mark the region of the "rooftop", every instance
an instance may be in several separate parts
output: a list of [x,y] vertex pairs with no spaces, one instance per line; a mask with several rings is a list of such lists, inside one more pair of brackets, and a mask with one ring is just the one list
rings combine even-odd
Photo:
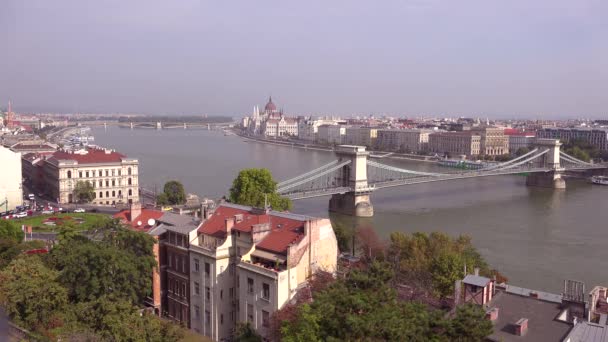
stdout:
[[121,162],[126,156],[120,153],[111,150],[90,147],[85,150],[77,151],[56,151],[49,160],[51,162],[55,161],[68,160],[75,161],[79,164],[111,163]]
[[204,234],[222,238],[226,237],[227,233],[227,221],[234,219],[234,224],[232,230],[248,233],[252,231],[254,226],[259,225],[267,225],[270,231],[266,237],[256,245],[256,249],[261,249],[276,253],[286,253],[288,246],[301,240],[304,235],[304,225],[306,221],[313,219],[307,216],[271,211],[268,212],[250,207],[224,203],[217,208],[211,217],[204,222],[199,227],[198,232]]
[[[119,212],[113,215],[113,218],[119,219],[130,226],[135,230],[146,231],[155,226],[156,222],[165,214],[161,211],[142,208],[139,216],[132,218],[130,209],[126,209]],[[150,220],[154,220],[153,224]]]
[[[494,325],[494,333],[487,338],[492,341],[562,341],[571,329],[571,324],[556,320],[562,310],[559,303],[557,303],[511,293],[499,291],[492,300],[490,308],[499,308],[498,317]],[[528,318],[528,332],[523,336],[518,336],[514,334],[514,323],[523,318]]]

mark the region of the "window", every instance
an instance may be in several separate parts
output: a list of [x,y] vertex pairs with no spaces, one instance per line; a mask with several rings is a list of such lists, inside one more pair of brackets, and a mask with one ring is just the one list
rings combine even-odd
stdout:
[[111,172],[112,176],[115,176],[115,169],[112,169]]
[[115,180],[113,178],[112,183],[113,188],[116,184]]
[[223,290],[220,290],[220,299],[223,299]]
[[106,169],[105,172],[106,177],[109,176],[109,170]]
[[109,180],[107,180],[105,181],[106,187],[107,187],[111,186],[109,184]]
[[220,314],[220,324],[224,325],[223,324],[224,318],[223,319],[223,314]]
[[205,322],[206,324],[210,324],[210,313],[207,309],[205,312]]
[[252,294],[254,291],[254,280],[251,278],[247,278],[248,289],[248,293]]
[[86,171],[86,178],[89,178],[89,171]]
[[264,327],[268,327],[269,325],[269,312],[263,310],[262,313],[262,324]]
[[130,188],[128,191],[128,196],[132,196],[132,191]]
[[194,285],[194,291],[196,295],[199,295],[200,293],[200,287],[198,282],[195,282]]
[[71,178],[72,176],[72,175],[71,171],[67,171],[67,178]]
[[128,169],[128,175],[131,175],[132,173],[132,171],[130,167]]
[[79,171],[79,178],[83,178],[83,174],[82,171]]
[[232,286],[229,290],[229,297],[232,299],[234,296],[234,289]]
[[181,296],[185,297],[186,295],[186,284],[184,283],[182,283],[182,294]]
[[209,301],[210,301],[210,287],[206,287],[205,289],[206,293],[206,300]]
[[130,178],[128,178],[128,185],[132,185],[132,179]]
[[112,193],[112,197],[113,197],[117,196],[115,194],[115,192],[113,189]]
[[198,305],[196,305],[194,306],[195,318],[199,318],[200,316],[200,309]]
[[118,196],[121,197],[122,197],[122,191],[120,190],[118,190]]
[[103,187],[103,182],[101,179],[99,182],[99,187]]
[[99,193],[99,198],[103,198],[103,193],[101,190]]
[[265,283],[263,283],[262,299],[269,300],[270,296],[270,288],[269,284]]
[[205,263],[205,276],[208,277],[209,277],[210,273],[210,265],[209,263]]
[[194,270],[195,272],[199,272],[199,261],[198,259],[194,259]]
[[185,274],[186,270],[186,259],[185,256],[182,260],[182,272],[184,272]]
[[168,290],[169,292],[173,292],[173,281],[174,280],[170,279],[168,281],[169,286],[168,284]]
[[106,191],[106,197],[111,197],[109,195],[109,191]]
[[169,267],[172,267],[172,257],[171,253],[168,253],[168,261]]
[[247,318],[249,322],[253,322],[254,317],[253,310],[253,306],[252,304],[248,304],[247,307]]
[[119,169],[118,172],[118,176],[121,176],[121,169]]

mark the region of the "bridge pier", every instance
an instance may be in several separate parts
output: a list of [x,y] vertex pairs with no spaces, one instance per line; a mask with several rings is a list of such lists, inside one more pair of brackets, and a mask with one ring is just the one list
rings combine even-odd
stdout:
[[133,130],[134,128],[133,122],[130,122],[130,129]]
[[548,188],[559,189],[566,189],[566,184],[565,180],[561,176],[561,172],[557,171],[552,171],[544,173],[533,173],[527,176],[526,181],[526,186],[531,186]]
[[350,192],[343,194],[333,194],[329,201],[329,211],[351,216],[360,217],[373,217],[374,211],[370,198],[370,194],[357,194],[354,192]]
[[564,170],[560,164],[560,146],[562,145],[560,141],[555,139],[537,139],[536,144],[540,147],[549,151],[543,156],[544,160],[543,161],[545,165],[549,167],[551,171],[540,173],[533,173],[528,175],[526,179],[526,185],[540,187],[558,189],[565,189],[566,185],[565,180],[561,177]]
[[338,183],[346,187],[350,187],[353,190],[342,194],[333,194],[329,202],[329,211],[335,212],[358,217],[372,217],[374,213],[373,207],[370,198],[373,188],[369,186],[367,178],[367,159],[369,154],[364,146],[340,145],[335,153],[339,158],[339,162],[350,160],[350,165],[346,165],[343,169]]
[[158,130],[162,129],[162,123],[160,122],[156,122],[156,129]]

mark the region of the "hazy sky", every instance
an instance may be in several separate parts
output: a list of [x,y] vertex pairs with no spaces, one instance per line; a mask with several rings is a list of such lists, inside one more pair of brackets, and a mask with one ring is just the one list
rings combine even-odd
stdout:
[[458,114],[480,116],[518,116],[545,117],[571,115],[608,118],[608,0],[328,0],[284,1],[248,0],[1,0],[0,5],[0,101],[3,108],[10,97],[16,110],[88,112],[146,112],[160,114],[217,114],[240,115],[249,113],[255,103],[262,106],[269,94],[289,113],[329,113]]

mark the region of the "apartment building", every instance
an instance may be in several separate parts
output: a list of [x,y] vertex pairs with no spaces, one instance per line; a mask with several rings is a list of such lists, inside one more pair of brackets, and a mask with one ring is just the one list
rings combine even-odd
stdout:
[[377,131],[376,147],[380,150],[386,151],[403,152],[414,153],[427,150],[428,146],[429,136],[432,131],[428,130],[424,130],[410,129],[406,130],[385,129]]
[[345,144],[350,145],[365,146],[371,148],[375,146],[377,135],[377,129],[368,127],[347,127],[345,133]]
[[509,139],[509,150],[511,154],[515,154],[519,149],[524,148],[528,148],[532,147],[536,139],[536,135],[535,132],[527,131],[521,131],[513,129],[505,129],[505,134]]
[[608,129],[604,128],[586,128],[582,127],[574,128],[562,128],[553,127],[549,128],[544,128],[537,131],[537,138],[543,138],[559,139],[561,142],[566,143],[572,140],[581,140],[586,142],[601,150],[608,151]]
[[292,118],[286,118],[282,116],[278,119],[267,119],[263,124],[263,135],[271,137],[298,136],[298,123],[296,119]]
[[7,148],[0,146],[0,161],[2,165],[0,181],[0,212],[7,210],[13,210],[15,207],[23,204],[22,181],[22,166],[21,155],[20,153],[16,153]]
[[322,125],[318,127],[317,137],[317,141],[319,144],[332,145],[339,145],[344,143],[345,139],[346,131],[346,127],[343,125],[331,125],[325,124],[327,125]]
[[320,270],[335,272],[338,252],[336,238],[329,220],[231,204],[222,204],[198,227],[198,236],[190,242],[191,316],[191,328],[197,332],[218,341],[229,340],[238,322],[249,322],[263,336],[267,336],[272,313],[284,306],[306,282],[309,276]]
[[471,128],[470,134],[480,135],[480,154],[484,155],[495,156],[501,155],[509,153],[509,137],[504,134],[504,128],[493,127],[489,126],[480,126]]
[[448,154],[452,156],[464,155],[468,157],[472,156],[476,156],[480,154],[481,136],[473,134],[469,132],[442,132],[440,133],[433,133],[429,135],[429,151],[439,154]]
[[89,181],[95,189],[93,204],[104,205],[110,205],[118,203],[130,203],[139,201],[138,180],[138,160],[131,158],[112,150],[92,147],[76,151],[56,151],[39,165],[43,168],[44,180],[44,187],[38,190],[49,195],[59,203],[72,203],[76,201],[72,194],[78,181]]

